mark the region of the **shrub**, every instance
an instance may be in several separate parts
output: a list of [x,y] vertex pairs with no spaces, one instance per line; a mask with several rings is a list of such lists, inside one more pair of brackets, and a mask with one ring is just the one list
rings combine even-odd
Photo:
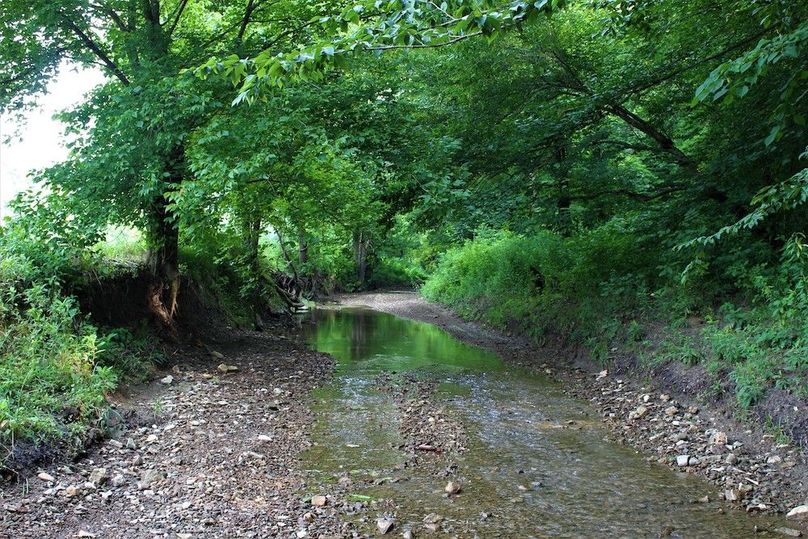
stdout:
[[62,297],[51,287],[39,283],[19,293],[14,288],[4,287],[0,293],[0,437],[7,446],[22,437],[36,439],[54,438],[82,431],[90,421],[97,417],[105,405],[104,394],[115,387],[117,376],[111,367],[99,365],[99,356],[102,352],[95,328],[77,321],[78,307],[74,299]]

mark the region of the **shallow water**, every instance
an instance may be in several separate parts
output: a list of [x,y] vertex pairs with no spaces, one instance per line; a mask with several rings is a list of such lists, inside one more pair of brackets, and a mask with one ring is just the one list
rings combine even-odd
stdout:
[[[360,486],[366,478],[401,478],[399,482],[355,488],[353,494],[393,500],[397,526],[394,537],[410,526],[418,537],[427,534],[422,521],[427,514],[436,513],[444,517],[443,535],[466,537],[692,537],[727,538],[760,537],[754,527],[769,528],[778,525],[767,517],[753,517],[719,502],[693,503],[707,494],[714,501],[718,493],[706,482],[645,461],[642,456],[607,439],[607,432],[588,403],[564,395],[560,385],[540,376],[505,366],[495,354],[462,343],[435,326],[364,309],[316,310],[306,334],[311,348],[334,355],[338,361],[334,382],[315,393],[316,426],[313,435],[315,446],[304,454],[304,464],[315,480],[327,485],[348,472]],[[399,411],[392,397],[373,383],[380,373],[411,374],[438,382],[437,394],[452,415],[464,424],[470,436],[468,451],[453,459],[464,490],[451,499],[442,493],[447,479],[436,475],[428,465],[401,470],[409,455],[400,450]]]

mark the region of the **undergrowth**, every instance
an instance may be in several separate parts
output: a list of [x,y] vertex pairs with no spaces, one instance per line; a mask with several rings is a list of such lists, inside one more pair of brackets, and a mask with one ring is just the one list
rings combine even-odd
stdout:
[[[691,365],[704,365],[716,380],[728,377],[740,408],[745,409],[760,401],[772,387],[782,389],[801,397],[808,397],[808,300],[803,260],[790,256],[787,245],[783,263],[771,272],[759,267],[735,272],[743,277],[735,283],[741,297],[756,297],[755,303],[738,306],[728,302],[712,304],[709,281],[696,282],[694,274],[674,281],[660,276],[653,250],[641,247],[642,240],[615,221],[571,239],[547,231],[522,236],[507,232],[485,233],[445,253],[421,290],[425,297],[451,306],[463,315],[501,328],[515,326],[540,341],[549,333],[586,346],[594,360],[607,364],[614,350],[631,351],[649,369],[671,360]],[[645,329],[661,324],[664,329],[660,334],[647,339]],[[689,327],[688,319],[699,319],[698,327]],[[786,295],[777,295],[774,290],[787,290]],[[721,393],[721,383],[714,384],[716,392]]]

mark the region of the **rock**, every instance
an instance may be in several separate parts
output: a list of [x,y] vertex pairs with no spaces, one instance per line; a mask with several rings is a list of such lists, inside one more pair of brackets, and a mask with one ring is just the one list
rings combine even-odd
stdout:
[[277,388],[273,388],[273,395],[278,396],[282,395],[283,394],[283,390],[281,388],[275,387]]
[[297,539],[304,539],[304,538],[308,537],[308,532],[305,530],[298,530],[295,535]]
[[258,438],[259,441],[263,442],[267,442],[272,441],[272,437],[267,435],[259,435]]
[[687,410],[687,412],[693,415],[697,415],[699,412],[699,408],[696,406],[689,406]]
[[327,499],[325,496],[321,495],[316,495],[311,498],[311,504],[316,507],[322,507],[326,505],[327,503]]
[[55,478],[51,475],[45,472],[41,472],[36,476],[41,480],[47,482],[55,482]]
[[724,499],[727,501],[733,502],[734,501],[738,501],[739,497],[737,491],[736,491],[732,489],[729,489],[724,491]]
[[161,471],[154,469],[149,469],[142,473],[139,483],[138,481],[138,490],[146,490],[154,484],[164,479],[164,475]]
[[379,532],[383,535],[388,533],[394,528],[395,524],[394,520],[391,518],[384,517],[377,519],[377,525]]
[[443,518],[439,515],[435,513],[429,513],[423,520],[425,528],[431,532],[437,532],[440,528],[440,523],[442,522]]
[[729,465],[734,465],[738,462],[738,458],[736,454],[732,453],[730,453],[726,456],[725,463]]
[[629,420],[633,420],[641,418],[646,415],[648,411],[647,407],[643,406],[639,406],[634,410],[630,412],[628,416]]
[[596,379],[599,380],[608,376],[608,369],[600,371],[596,376]]
[[217,370],[223,373],[227,373],[238,372],[239,370],[240,369],[236,366],[232,365],[228,365],[224,363],[222,363],[218,365]]
[[681,467],[684,467],[688,465],[690,456],[686,455],[681,455],[677,456],[677,465]]
[[81,492],[80,488],[74,485],[71,485],[66,488],[64,492],[67,497],[73,497],[77,496]]
[[406,539],[414,539],[414,533],[410,530],[406,530],[402,535],[403,538]]
[[696,457],[690,457],[688,463],[689,466],[696,466],[700,464],[700,459],[699,459]]
[[174,379],[172,375],[168,375],[161,379],[160,382],[165,385],[169,385],[173,383]]
[[774,531],[782,535],[793,537],[802,537],[802,532],[798,530],[790,528],[783,527],[779,527],[774,529]]
[[79,538],[95,538],[96,534],[84,530],[80,530],[76,536]]
[[808,505],[801,505],[791,509],[787,514],[786,518],[793,520],[800,521],[808,521]]
[[107,472],[106,468],[95,468],[91,473],[89,477],[89,481],[95,485],[99,486],[105,483],[107,479]]
[[666,394],[661,394],[659,398],[660,398],[661,401],[665,402],[670,401],[670,395]]
[[217,351],[213,350],[211,350],[210,353],[211,356],[219,360],[224,359],[224,355]]
[[709,444],[712,445],[721,446],[726,445],[728,441],[727,434],[723,432],[719,431],[712,434],[709,439]]
[[111,480],[111,485],[114,487],[118,487],[122,486],[125,482],[125,477],[121,474],[116,474]]
[[776,455],[769,457],[767,460],[767,464],[778,464],[782,462],[782,458],[777,455]]
[[138,454],[135,454],[131,461],[132,466],[137,467],[143,464],[143,459],[142,455]]
[[147,443],[153,443],[157,442],[158,438],[157,435],[153,434],[149,434],[146,440]]
[[458,482],[453,481],[449,481],[443,490],[448,494],[453,495],[459,493],[462,489],[462,485]]
[[708,495],[703,496],[705,497],[699,498],[699,503],[709,503],[710,501],[710,499]]
[[675,406],[670,406],[664,410],[665,415],[670,417],[675,416],[678,412],[678,408]]

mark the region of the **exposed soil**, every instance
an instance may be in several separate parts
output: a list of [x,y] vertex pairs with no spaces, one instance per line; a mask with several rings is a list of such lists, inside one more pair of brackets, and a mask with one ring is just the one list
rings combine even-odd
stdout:
[[288,536],[305,531],[307,535],[343,535],[335,508],[311,506],[304,477],[295,467],[299,453],[308,446],[307,432],[313,419],[306,405],[308,392],[331,374],[333,362],[329,356],[313,352],[285,337],[249,332],[234,332],[231,340],[213,345],[211,353],[201,348],[180,349],[174,368],[161,374],[162,379],[114,397],[114,407],[126,419],[115,426],[117,436],[91,448],[86,456],[75,462],[33,470],[22,481],[4,484],[0,489],[0,536],[20,538],[109,537],[247,537]]
[[[687,371],[684,366],[671,366],[653,373],[642,372],[636,376],[624,371],[619,375],[609,373],[588,360],[582,348],[538,346],[520,335],[505,334],[477,323],[464,320],[448,309],[428,302],[413,292],[386,292],[344,296],[337,299],[344,305],[364,306],[406,318],[428,322],[440,327],[461,340],[494,351],[509,363],[543,371],[562,382],[567,392],[591,402],[611,429],[615,438],[645,453],[649,460],[656,460],[678,470],[701,475],[720,487],[724,497],[748,512],[769,511],[786,512],[797,506],[808,503],[808,462],[804,451],[792,444],[784,443],[766,430],[763,424],[740,423],[726,407],[697,400],[704,381],[697,368]],[[808,413],[790,408],[788,413],[797,414],[804,420]]]

